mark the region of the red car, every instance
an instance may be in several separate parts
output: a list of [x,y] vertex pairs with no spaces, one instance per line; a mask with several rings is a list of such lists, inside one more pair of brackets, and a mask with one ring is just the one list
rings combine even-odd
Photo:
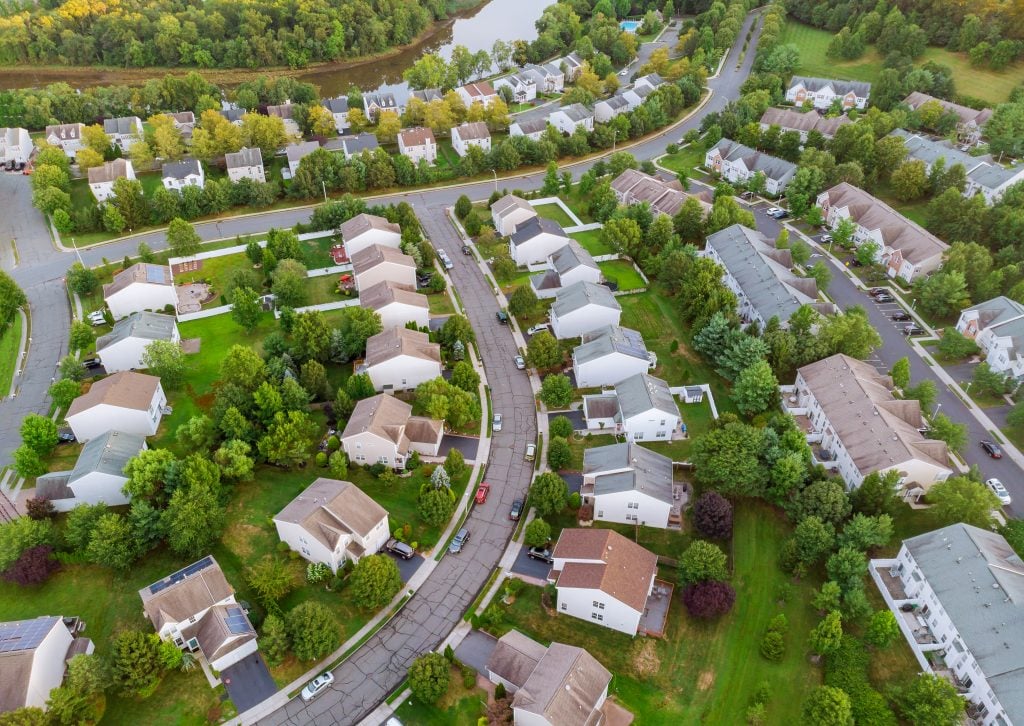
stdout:
[[476,492],[475,499],[477,505],[484,504],[488,495],[490,487],[488,483],[481,483]]

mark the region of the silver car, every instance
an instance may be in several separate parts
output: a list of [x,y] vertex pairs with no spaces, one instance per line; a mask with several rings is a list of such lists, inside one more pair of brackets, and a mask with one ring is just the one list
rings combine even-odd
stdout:
[[502,430],[502,414],[496,412],[493,417],[492,424],[492,432],[498,432]]
[[301,691],[301,697],[303,701],[310,702],[329,688],[334,683],[334,675],[330,672],[325,672],[310,681]]
[[1012,498],[1008,491],[998,478],[991,478],[985,481],[987,487],[992,491],[1003,505],[1010,505],[1012,502]]

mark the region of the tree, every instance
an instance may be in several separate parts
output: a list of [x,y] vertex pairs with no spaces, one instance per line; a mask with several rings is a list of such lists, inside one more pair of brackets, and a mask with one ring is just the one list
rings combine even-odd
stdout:
[[839,539],[840,547],[850,547],[864,552],[875,547],[881,547],[887,545],[893,536],[893,518],[887,514],[881,514],[874,516],[869,516],[862,513],[857,513],[847,523]]
[[980,349],[976,343],[962,334],[953,327],[949,326],[943,329],[937,347],[938,354],[948,361],[962,360],[978,353]]
[[86,350],[91,346],[95,339],[91,326],[81,321],[76,320],[72,322],[69,337],[70,348],[75,351]]
[[949,450],[959,454],[967,444],[968,432],[966,424],[957,423],[944,414],[940,413],[932,418],[931,425],[927,434],[928,438],[942,441],[946,443]]
[[355,602],[364,609],[375,610],[389,603],[403,585],[398,567],[393,558],[379,554],[362,557],[354,568],[350,577],[350,585]]
[[141,451],[126,463],[124,472],[128,479],[123,488],[125,494],[135,499],[151,499],[158,494],[169,477],[177,461],[173,453],[167,449],[147,449]]
[[733,515],[731,503],[717,492],[713,491],[707,491],[698,498],[693,507],[694,525],[697,531],[703,536],[718,539],[725,539],[731,536],[733,525]]
[[530,365],[538,369],[544,369],[553,368],[560,365],[564,359],[564,353],[557,339],[548,330],[543,330],[530,338],[527,344],[527,353],[526,358]]
[[472,211],[472,203],[467,195],[463,194],[457,200],[454,209],[456,215],[460,220],[464,220]]
[[122,695],[132,697],[145,697],[152,694],[161,680],[164,669],[161,658],[160,640],[158,634],[127,630],[118,634],[113,642],[110,660],[110,680],[116,691]]
[[850,726],[853,722],[852,709],[849,696],[842,689],[826,685],[817,687],[804,702],[802,713],[802,722],[809,724],[816,724],[816,726]]
[[472,365],[472,364],[466,361],[459,361],[452,369],[451,383],[455,386],[467,392],[474,393],[478,391],[480,383],[480,377]]
[[259,645],[269,665],[274,666],[278,665],[284,660],[290,647],[290,641],[284,619],[276,614],[270,612],[263,622]]
[[808,567],[812,566],[823,558],[833,547],[835,539],[833,529],[816,517],[810,516],[799,521],[795,529],[792,540],[794,547],[794,555],[797,561]]
[[[11,321],[19,308],[26,304],[27,299],[24,293],[7,272],[0,270],[0,329],[4,329]],[[81,270],[85,270],[85,278],[91,277],[91,287],[83,292],[71,284],[72,269],[68,271],[68,287],[82,294],[86,294],[95,288],[96,282],[95,276],[89,271],[79,265],[77,274],[81,275]]]
[[272,281],[271,292],[275,295],[276,303],[279,308],[283,307],[294,308],[303,306],[307,300],[307,269],[302,263],[294,259],[285,259],[280,261],[271,274]]
[[550,420],[548,426],[549,434],[553,437],[559,437],[567,439],[572,436],[574,429],[572,422],[566,416],[560,415]]
[[66,409],[71,403],[81,392],[81,383],[72,379],[64,378],[51,385],[48,392],[55,406],[60,410]]
[[773,630],[769,630],[763,637],[760,646],[760,651],[763,657],[770,661],[775,662],[781,661],[785,653],[785,642],[782,634]]
[[[21,517],[0,527],[0,571],[5,570],[20,558],[22,553],[28,549],[40,546],[48,546],[52,547],[58,544],[58,535],[51,519],[37,520],[26,517]],[[68,527],[70,529],[70,515]]]
[[910,381],[910,367],[908,357],[903,357],[894,363],[890,371],[890,375],[896,388],[903,389],[909,385]]
[[1011,392],[1017,384],[1009,375],[993,370],[986,360],[975,367],[972,377],[972,385],[976,393],[985,396],[997,397]]
[[185,355],[179,344],[166,340],[154,340],[147,345],[142,356],[143,365],[152,374],[160,378],[162,386],[167,389],[175,389],[183,382],[187,368]]
[[926,411],[932,408],[935,402],[937,391],[935,383],[930,379],[923,379],[919,383],[904,390],[904,398],[908,400],[919,400],[921,410]]
[[718,546],[703,540],[694,540],[683,553],[679,561],[680,579],[682,583],[687,584],[711,580],[728,580],[727,556]]
[[898,691],[895,699],[899,709],[906,722],[917,724],[931,724],[935,726],[952,726],[961,723],[966,703],[951,683],[947,679],[933,673],[922,673],[915,677],[908,686]]
[[831,610],[810,633],[809,642],[813,651],[820,655],[825,655],[834,651],[839,647],[842,636],[842,622],[840,612]]
[[288,468],[296,468],[305,462],[314,443],[317,433],[317,426],[305,412],[294,410],[276,412],[265,436],[259,440],[257,446],[259,453],[271,463]]
[[96,521],[85,553],[88,560],[95,564],[105,565],[118,570],[127,570],[139,555],[131,525],[122,515],[107,512]]
[[508,302],[508,311],[513,315],[517,317],[532,315],[536,310],[539,302],[537,297],[530,284],[525,284],[517,287],[510,296]]
[[526,526],[524,534],[524,540],[527,545],[533,547],[543,547],[549,543],[551,536],[551,526],[543,519],[538,517],[534,519]]
[[288,633],[291,639],[293,652],[300,661],[312,661],[319,660],[336,649],[341,643],[341,631],[333,614],[324,604],[314,601],[305,601],[288,612],[285,619]]
[[850,514],[851,506],[842,483],[835,480],[821,480],[808,485],[798,496],[794,507],[796,520],[809,516],[814,516],[825,522],[836,526],[843,522]]
[[175,256],[187,257],[196,254],[200,249],[201,239],[190,223],[179,217],[171,220],[166,235],[169,247]]
[[568,488],[564,479],[554,472],[545,472],[536,478],[530,489],[530,500],[540,517],[556,514],[566,507],[568,499]]
[[564,374],[552,374],[545,377],[542,383],[540,394],[540,398],[549,408],[558,409],[564,408],[570,404],[572,400],[573,390],[572,385],[568,377]]
[[964,476],[955,476],[933,485],[926,495],[926,501],[932,505],[932,512],[938,522],[949,524],[960,522],[987,529],[991,526],[993,510],[999,509],[1001,504],[995,494],[983,484]]
[[14,468],[18,475],[25,478],[34,478],[46,473],[47,469],[40,456],[34,449],[27,445],[23,444],[17,448],[12,452],[12,457]]
[[914,287],[922,311],[927,314],[939,318],[949,317],[970,305],[970,299],[964,274],[956,270],[947,271],[942,270],[923,278],[919,278]]
[[[81,263],[76,262],[71,265],[66,275],[66,281],[69,288],[80,295],[87,295],[94,291],[98,284],[98,280],[94,271],[89,268],[84,267]],[[13,315],[13,310],[25,304],[24,296],[22,295],[18,304],[10,307],[10,314]],[[7,286],[3,286],[0,290],[6,293],[10,290]],[[5,320],[0,318],[0,322],[5,323],[11,318],[9,317]]]
[[253,565],[245,569],[245,575],[246,581],[262,604],[271,609],[296,588],[297,584],[291,568],[286,562],[272,555],[265,555]]
[[730,610],[735,601],[735,591],[731,585],[726,582],[710,580],[698,582],[686,586],[683,593],[682,598],[689,614],[693,617],[704,619],[717,617],[726,613]]
[[331,329],[323,313],[317,309],[297,314],[291,330],[292,352],[295,357],[304,360],[325,361],[329,357],[329,353]]
[[989,149],[994,155],[1003,154],[1013,157],[1024,155],[1024,103],[1019,100],[1014,103],[999,104],[995,108],[991,117],[985,125],[985,133],[989,140]]
[[879,648],[887,648],[900,637],[901,633],[895,616],[890,609],[885,609],[874,612],[865,631],[865,641]]
[[8,566],[0,575],[5,580],[21,586],[31,586],[41,584],[60,568],[60,564],[53,556],[54,548],[49,545],[39,545],[24,549],[13,563]]
[[552,437],[551,441],[548,448],[547,457],[548,464],[551,469],[557,471],[565,469],[570,465],[572,458],[571,449],[566,439],[561,437]]
[[[358,306],[354,306],[343,309],[341,319],[338,325],[340,347],[335,349],[332,339],[331,359],[340,362],[345,362],[365,352],[367,340],[383,330],[380,315],[375,311]],[[442,329],[442,335],[451,319],[450,317]]]
[[247,331],[251,333],[258,324],[263,312],[258,293],[250,287],[238,287],[231,293],[232,319]]
[[736,379],[732,396],[740,412],[745,415],[752,416],[772,409],[778,402],[778,382],[768,362],[764,360],[759,360],[743,370]]
[[812,599],[812,606],[819,611],[827,611],[838,610],[842,593],[840,586],[836,583],[832,581],[826,581]]
[[713,429],[706,434],[694,440],[691,449],[691,460],[694,464],[697,478],[704,485],[724,495],[749,496],[760,495],[768,481],[768,473],[760,461],[765,436],[761,430],[736,421],[731,421]]
[[419,494],[418,503],[418,512],[421,518],[430,526],[439,526],[449,520],[455,508],[455,495],[448,486],[437,487],[426,484]]
[[450,681],[450,664],[441,653],[433,652],[428,652],[416,658],[409,670],[408,678],[409,686],[414,696],[423,703],[428,704],[436,703],[448,690]]
[[49,418],[35,413],[29,413],[24,417],[20,429],[20,433],[23,444],[29,447],[40,456],[47,456],[58,443],[58,430],[55,422]]
[[219,502],[215,487],[207,482],[199,482],[188,486],[179,486],[171,496],[163,516],[163,525],[168,535],[168,543],[172,550],[182,555],[197,556],[208,549],[219,538],[225,519],[225,513]]

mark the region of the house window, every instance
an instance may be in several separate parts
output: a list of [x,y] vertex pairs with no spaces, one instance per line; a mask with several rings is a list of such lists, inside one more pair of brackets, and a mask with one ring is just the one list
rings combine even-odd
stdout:
[[595,613],[591,613],[591,618],[597,621],[603,621],[603,614],[598,613],[594,612]]
[[638,509],[639,506],[638,502],[631,502],[627,504],[627,508],[630,509]]
[[188,640],[187,646],[190,650],[194,651],[199,649],[199,644],[197,638],[192,638]]
[[602,518],[604,517],[604,513],[603,510],[598,510],[597,515],[598,518]]
[[634,434],[633,439],[636,441],[642,440],[644,437],[643,431],[639,431]]
[[656,437],[659,438],[664,438],[667,436],[667,432],[663,430],[658,430],[660,431],[656,432]]
[[378,463],[382,464],[386,464],[389,462],[389,458],[386,456],[382,455],[378,457]]
[[561,610],[566,611],[567,609],[567,603],[562,602],[560,606]]

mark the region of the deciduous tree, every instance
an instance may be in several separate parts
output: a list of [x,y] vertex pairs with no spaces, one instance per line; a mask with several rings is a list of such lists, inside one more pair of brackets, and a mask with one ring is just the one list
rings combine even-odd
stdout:
[[333,614],[324,604],[313,601],[307,601],[300,604],[286,614],[286,623],[295,656],[302,661],[314,661],[322,658],[333,651],[340,645],[341,633],[339,626]]
[[368,555],[359,560],[350,577],[350,585],[355,602],[362,608],[376,610],[389,603],[402,586],[402,580],[395,560],[385,555]]

